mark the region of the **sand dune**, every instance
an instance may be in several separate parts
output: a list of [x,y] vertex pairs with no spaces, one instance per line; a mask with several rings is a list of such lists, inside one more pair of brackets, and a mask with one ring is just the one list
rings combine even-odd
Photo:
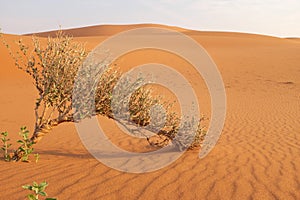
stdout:
[[[46,192],[61,199],[258,199],[300,199],[300,53],[300,43],[292,40],[251,34],[191,31],[180,29],[201,44],[205,48],[215,61],[222,75],[226,89],[227,97],[227,113],[225,125],[219,142],[210,154],[201,161],[198,157],[198,151],[189,151],[174,163],[167,167],[154,172],[143,174],[133,174],[120,172],[105,166],[93,158],[83,146],[73,124],[64,124],[56,128],[36,146],[36,151],[42,155],[39,163],[7,163],[1,160],[1,174],[0,178],[1,188],[0,199],[21,199],[27,194],[20,186],[33,182],[47,180],[50,184]],[[0,123],[1,131],[6,130],[10,132],[13,139],[17,138],[17,133],[20,126],[27,125],[32,131],[34,119],[33,109],[36,93],[30,78],[14,67],[12,61],[3,45],[0,45],[1,60],[0,73],[0,88],[1,93],[0,104]],[[170,59],[168,55],[153,51],[146,52],[135,52],[117,61],[119,66],[130,67],[155,59],[182,71],[195,87],[204,114],[210,115],[210,107],[209,97],[204,83],[200,81],[182,60]],[[128,30],[140,26],[99,26],[69,30],[76,40],[87,42],[87,47],[91,49],[108,36],[124,30]],[[113,121],[99,116],[99,120],[107,132],[118,134],[118,130]],[[121,138],[115,142],[121,146],[132,150],[137,143]],[[6,40],[11,43],[20,36],[5,35]],[[46,36],[53,33],[41,33],[40,36]],[[23,36],[26,42],[31,39],[27,36]]]
[[[64,29],[63,29],[66,33],[75,37],[81,37],[102,36],[110,36],[118,33],[124,31],[139,28],[147,27],[168,28],[174,30],[183,32],[184,31],[188,31],[188,30],[181,28],[172,26],[168,26],[156,24],[134,24],[130,25],[99,25],[80,28]],[[41,37],[46,37],[55,35],[56,30],[52,31],[48,31],[39,33],[34,33],[37,35]],[[33,35],[31,34],[25,34],[28,35]]]

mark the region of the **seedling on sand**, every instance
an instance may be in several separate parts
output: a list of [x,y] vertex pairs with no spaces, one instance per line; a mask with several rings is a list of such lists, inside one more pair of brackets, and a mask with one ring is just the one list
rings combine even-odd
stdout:
[[4,158],[5,161],[10,161],[9,151],[8,153],[10,146],[13,144],[7,143],[11,140],[8,137],[8,132],[2,132],[1,135],[1,137],[2,135],[1,140],[3,144],[1,148],[3,150]]
[[[28,194],[26,197],[28,198],[26,199],[33,200],[39,200],[39,195],[42,196],[47,196],[47,192],[46,194],[45,190],[48,185],[49,184],[45,181],[39,184],[35,182],[34,181],[32,185],[26,185],[22,186],[22,188],[28,190],[32,192],[32,194]],[[44,200],[56,200],[56,198],[47,198]]]
[[[34,144],[32,140],[30,140],[29,136],[29,132],[26,127],[21,127],[19,134],[22,138],[22,139],[17,141],[20,145],[18,149],[17,148],[16,153],[20,155],[21,156],[20,158],[22,162],[28,162],[29,155],[32,154],[33,150],[34,150],[33,145]],[[13,159],[17,159],[19,158],[13,157]]]
[[[9,153],[9,149],[12,144],[8,142],[11,140],[8,137],[8,132],[2,132],[1,135],[1,140],[3,144],[1,148],[1,149],[3,152],[3,156],[5,161],[16,161],[20,160],[23,162],[29,162],[29,155],[33,153],[34,149],[33,147],[33,143],[30,139],[29,136],[29,132],[26,127],[21,127],[19,134],[21,137],[22,138],[16,142],[20,144],[20,145],[18,149],[13,152],[15,153]],[[35,160],[37,162],[38,162],[39,156],[39,154],[34,154]],[[15,157],[16,154],[20,155],[20,157]]]

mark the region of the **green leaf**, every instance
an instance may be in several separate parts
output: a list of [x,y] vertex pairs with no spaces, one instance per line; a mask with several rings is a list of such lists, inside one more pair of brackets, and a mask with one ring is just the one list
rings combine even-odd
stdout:
[[31,194],[30,194],[26,196],[28,197],[27,198],[30,200],[38,200],[35,195]]
[[4,135],[2,136],[6,137],[8,136],[8,132],[2,132],[1,135]]
[[23,152],[26,150],[22,147],[20,147],[17,149]]
[[39,193],[39,188],[37,187],[33,187],[32,190],[33,191],[37,194]]
[[33,149],[28,149],[26,152],[27,154],[31,154],[33,151]]
[[47,186],[46,184],[45,186],[41,186],[40,189],[40,191],[44,191]]
[[31,190],[32,186],[30,185],[25,185],[21,187],[24,189],[26,189]]
[[40,183],[40,186],[45,187],[43,186],[48,186],[48,184],[45,180],[44,182]]
[[20,140],[18,140],[17,143],[24,144],[24,141]]
[[42,196],[47,196],[46,192],[42,191],[38,192],[38,194],[40,194]]
[[58,200],[55,198],[47,198],[44,200]]

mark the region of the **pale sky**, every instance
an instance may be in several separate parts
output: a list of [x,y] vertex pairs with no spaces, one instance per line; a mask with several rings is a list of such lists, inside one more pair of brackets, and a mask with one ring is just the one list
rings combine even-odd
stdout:
[[0,27],[4,33],[10,33],[19,34],[57,29],[61,26],[63,29],[93,25],[110,24],[125,24],[148,23],[154,23],[177,26],[185,28],[200,30],[221,31],[227,31],[255,33],[283,37],[300,37],[300,0],[104,0],[0,0]]

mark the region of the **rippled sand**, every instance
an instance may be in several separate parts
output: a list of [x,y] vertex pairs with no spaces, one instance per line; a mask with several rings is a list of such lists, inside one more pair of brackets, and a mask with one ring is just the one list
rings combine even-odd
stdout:
[[[36,152],[40,153],[41,157],[39,163],[7,163],[0,160],[1,170],[0,182],[1,188],[0,199],[22,199],[27,193],[20,186],[36,181],[40,182],[46,179],[49,184],[47,193],[60,199],[258,199],[300,199],[300,52],[300,42],[296,39],[285,39],[256,35],[236,33],[208,32],[200,32],[177,29],[189,35],[204,46],[216,63],[222,75],[226,89],[227,97],[227,114],[224,128],[218,144],[208,156],[200,160],[196,150],[185,153],[182,157],[169,166],[158,171],[144,174],[132,174],[120,172],[105,166],[92,157],[83,146],[73,124],[64,124],[57,127],[36,146]],[[20,126],[27,125],[32,131],[34,122],[34,116],[33,109],[36,92],[30,78],[13,66],[13,62],[4,46],[0,44],[0,89],[1,93],[0,104],[0,125],[1,131],[9,131],[14,141]],[[210,107],[209,97],[204,84],[191,70],[184,66],[188,64],[183,61],[168,58],[167,53],[149,52],[137,52],[118,61],[119,67],[135,66],[152,59],[168,64],[181,71],[193,84],[198,95],[203,113],[209,117]],[[100,26],[80,29],[72,32],[77,40],[87,42],[87,47],[91,49],[108,36],[115,33],[133,27],[119,26],[112,26],[104,27]],[[99,116],[99,120],[107,132],[114,134],[119,132],[113,121]],[[139,142],[121,138],[114,142],[126,149],[133,149]],[[6,39],[11,43],[20,36],[5,35]],[[26,36],[24,41],[29,43],[30,37]]]

